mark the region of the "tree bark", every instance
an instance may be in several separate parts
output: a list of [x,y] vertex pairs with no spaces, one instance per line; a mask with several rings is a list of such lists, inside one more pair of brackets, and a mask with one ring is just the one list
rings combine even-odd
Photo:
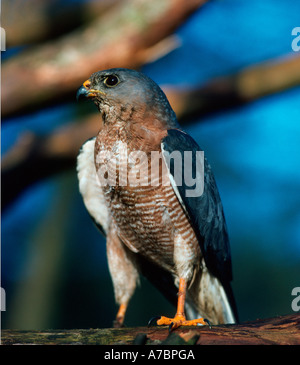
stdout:
[[136,344],[159,345],[271,345],[300,345],[300,315],[295,314],[266,319],[262,319],[235,325],[222,325],[209,327],[207,326],[199,327],[179,328],[170,334],[167,327],[153,327],[119,328],[62,330],[32,331],[2,330],[2,345],[25,344],[32,344],[55,345],[63,344],[68,345],[116,345],[120,344],[127,345]]

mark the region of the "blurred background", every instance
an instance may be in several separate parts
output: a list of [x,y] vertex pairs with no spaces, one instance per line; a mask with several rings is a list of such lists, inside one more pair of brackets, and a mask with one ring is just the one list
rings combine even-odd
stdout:
[[[234,281],[233,285],[241,321],[293,313],[291,290],[300,283],[300,53],[292,50],[292,30],[300,25],[300,3],[292,0],[226,0],[152,0],[75,0],[3,0],[1,25],[6,31],[6,52],[2,52],[2,116],[1,139],[2,166],[1,217],[1,285],[6,291],[6,312],[2,312],[2,328],[29,329],[111,327],[117,308],[114,302],[112,285],[107,266],[105,241],[90,220],[79,193],[76,172],[76,156],[82,143],[96,134],[101,127],[100,117],[93,103],[76,103],[76,90],[93,72],[112,67],[125,67],[141,70],[153,79],[164,89],[183,127],[202,147],[213,168],[223,203],[231,242]],[[125,322],[127,326],[146,325],[149,318],[156,314],[173,315],[174,310],[158,291],[143,279],[129,307]]]

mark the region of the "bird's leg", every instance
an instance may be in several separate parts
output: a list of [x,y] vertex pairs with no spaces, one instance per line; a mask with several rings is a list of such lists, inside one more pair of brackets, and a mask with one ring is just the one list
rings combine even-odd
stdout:
[[121,304],[117,313],[116,318],[113,323],[113,327],[116,328],[118,328],[123,327],[123,323],[124,321],[125,315],[127,308],[127,304],[123,304],[125,303]]
[[113,324],[116,327],[122,327],[123,325],[126,312],[129,302],[134,292],[138,278],[138,273],[134,263],[134,259],[133,255],[130,251],[120,240],[118,236],[117,231],[114,225],[112,225],[107,235],[107,240],[106,244],[109,270],[111,275],[113,284],[116,303],[120,306]]
[[172,330],[177,328],[180,326],[192,326],[209,324],[208,321],[202,318],[191,320],[186,320],[184,309],[185,300],[186,294],[186,289],[187,285],[186,281],[182,278],[180,278],[179,285],[178,295],[177,310],[176,314],[174,318],[170,318],[162,316],[161,316],[157,322],[157,325],[169,325],[169,330]]

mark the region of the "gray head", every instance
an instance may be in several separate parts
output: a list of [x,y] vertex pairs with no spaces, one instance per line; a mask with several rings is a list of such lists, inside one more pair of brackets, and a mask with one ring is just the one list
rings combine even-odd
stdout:
[[102,114],[104,121],[116,122],[122,116],[126,114],[127,118],[137,112],[141,115],[145,115],[153,117],[167,123],[169,127],[176,127],[177,123],[176,116],[169,103],[164,93],[156,83],[144,74],[133,70],[121,68],[114,68],[93,73],[90,78],[84,82],[77,92],[77,99],[83,97],[92,98],[94,102]]

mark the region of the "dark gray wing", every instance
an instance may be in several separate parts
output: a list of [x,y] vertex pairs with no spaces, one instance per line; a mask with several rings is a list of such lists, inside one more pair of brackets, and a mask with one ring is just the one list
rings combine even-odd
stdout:
[[80,149],[77,159],[77,174],[79,182],[79,189],[83,199],[84,203],[89,214],[100,231],[106,236],[109,224],[109,216],[100,184],[96,174],[96,170],[94,160],[94,149],[96,137],[94,137],[85,142]]
[[[176,129],[170,129],[167,136],[162,141],[162,150],[165,161],[169,169],[171,183],[178,198],[184,208],[197,236],[207,267],[222,283],[228,283],[232,278],[230,248],[223,208],[215,180],[209,164],[204,157],[204,187],[203,184],[203,178],[201,172],[201,164],[199,165],[201,153],[197,155],[196,151],[202,151],[196,142],[188,134]],[[182,165],[180,170],[172,158],[168,158],[174,150],[179,152],[182,157]],[[191,174],[192,170],[195,180],[194,186],[188,186],[192,183],[190,182],[187,175]],[[197,196],[197,192],[202,187],[203,194]],[[188,196],[194,194],[194,191],[196,196]],[[184,151],[190,151],[188,154]],[[186,176],[183,175],[185,170]],[[187,156],[191,156],[190,160]]]

